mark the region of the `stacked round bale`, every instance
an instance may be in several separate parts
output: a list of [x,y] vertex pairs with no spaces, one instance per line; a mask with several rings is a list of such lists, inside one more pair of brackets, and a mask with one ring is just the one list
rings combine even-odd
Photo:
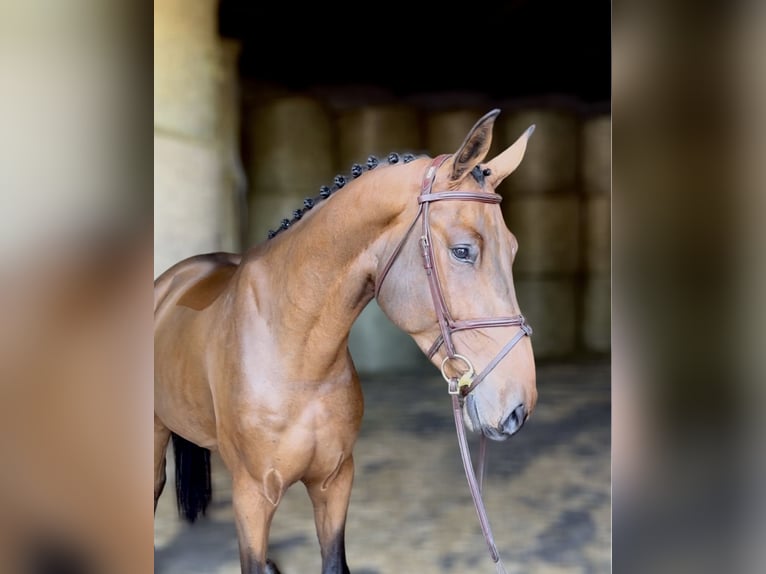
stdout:
[[[566,358],[583,349],[601,352],[609,350],[610,127],[608,115],[588,117],[583,124],[572,106],[529,105],[515,108],[505,107],[496,124],[490,159],[516,140],[532,123],[538,126],[528,146],[524,161],[498,190],[504,195],[503,210],[510,229],[515,233],[521,246],[514,266],[514,279],[520,307],[535,329],[533,342],[537,358]],[[353,163],[363,163],[370,153],[383,158],[390,152],[427,152],[432,156],[456,151],[475,122],[493,106],[480,96],[456,98],[443,95],[405,105],[378,90],[369,93],[351,89],[313,96],[288,94],[283,90],[267,90],[255,101],[248,119],[250,188],[249,205],[249,245],[265,240],[269,231],[337,173],[347,173]],[[410,338],[391,324],[373,300],[354,325],[349,342],[359,371],[405,370],[425,366],[425,359]]]
[[189,4],[181,0],[158,0],[154,6],[155,35],[154,138],[154,190],[155,276],[181,259],[199,253],[237,247],[231,227],[233,215],[231,186],[226,184],[231,162],[224,156],[238,153],[232,142],[235,119],[227,117],[230,97],[236,90],[236,46],[224,46],[218,33],[216,16],[217,4],[216,0],[206,0]]
[[[383,159],[391,152],[417,152],[423,148],[418,113],[413,106],[383,102],[371,105],[356,105],[349,101],[337,113],[339,164],[339,172],[347,173],[353,163],[363,163],[370,154]],[[412,339],[392,324],[374,300],[364,310],[354,325],[350,337],[350,349],[356,365],[361,372],[401,371],[422,368],[427,361]]]
[[[457,151],[467,135],[478,120],[493,108],[487,97],[481,94],[468,92],[449,92],[432,94],[421,96],[416,100],[424,111],[424,120],[427,152],[433,157],[440,154],[453,153]],[[500,145],[496,136],[487,158],[490,158],[497,154]]]
[[224,180],[224,190],[221,213],[221,247],[224,251],[235,252],[241,251],[243,240],[243,231],[246,227],[246,212],[247,184],[241,152],[241,99],[238,64],[241,46],[237,41],[227,39],[221,41],[223,62],[221,93],[220,152],[223,160]]
[[524,107],[504,112],[499,119],[499,132],[504,148],[511,144],[533,123],[537,127],[529,142],[524,159],[518,169],[505,180],[498,190],[504,195],[503,210],[508,226],[518,239],[519,248],[514,265],[514,283],[521,311],[534,328],[533,347],[537,358],[559,358],[572,355],[578,347],[578,284],[581,256],[581,210],[578,186],[578,151],[580,124],[577,114],[566,106]]
[[248,117],[248,157],[250,181],[248,247],[266,240],[269,230],[277,227],[280,221],[302,205],[303,198],[316,195],[319,186],[331,181],[335,166],[334,143],[332,120],[328,109],[317,99],[302,95],[282,95],[277,91],[272,97],[256,100]]
[[[317,91],[317,95],[295,95],[267,88],[259,94],[251,94],[252,100],[248,123],[248,158],[250,181],[249,210],[249,246],[266,240],[269,230],[278,228],[280,220],[302,205],[303,198],[316,195],[321,185],[332,183],[334,174],[348,174],[353,163],[363,163],[371,153],[383,159],[391,152],[416,152],[422,149],[418,114],[414,108],[398,104],[385,103],[393,99],[374,90]],[[363,312],[353,327],[349,345],[357,367],[362,372],[404,370],[423,365],[425,359],[411,338],[393,325],[373,301]]]
[[611,204],[610,200],[611,180],[611,117],[607,113],[589,114],[584,123],[582,137],[582,182],[585,201],[585,228],[584,261],[585,271],[582,339],[586,349],[596,352],[606,352],[610,351],[611,331],[611,282],[610,278],[611,264]]

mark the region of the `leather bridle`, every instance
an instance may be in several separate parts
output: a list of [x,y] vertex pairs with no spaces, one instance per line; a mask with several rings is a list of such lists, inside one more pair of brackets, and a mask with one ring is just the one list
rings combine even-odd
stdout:
[[[499,573],[506,572],[496,548],[481,495],[483,474],[486,460],[486,436],[482,433],[480,438],[479,477],[477,481],[474,471],[462,417],[462,400],[478,386],[524,336],[531,336],[532,330],[522,314],[507,317],[485,318],[465,320],[455,320],[449,312],[440,282],[434,254],[429,217],[431,203],[438,201],[477,201],[482,203],[499,204],[503,198],[496,193],[460,191],[433,192],[432,188],[438,169],[450,155],[440,155],[433,159],[424,176],[418,201],[419,207],[416,215],[402,239],[390,256],[378,277],[375,288],[375,297],[378,298],[382,284],[418,221],[422,220],[422,233],[419,243],[431,295],[440,330],[440,334],[426,353],[430,360],[443,345],[446,350],[446,356],[441,364],[441,372],[448,385],[448,392],[451,396],[455,421],[462,461],[482,530],[492,559]],[[465,330],[509,326],[518,326],[519,330],[477,376],[469,358],[457,353],[453,338],[454,333]],[[448,363],[455,360],[462,361],[467,368],[459,377],[449,377],[445,370]]]

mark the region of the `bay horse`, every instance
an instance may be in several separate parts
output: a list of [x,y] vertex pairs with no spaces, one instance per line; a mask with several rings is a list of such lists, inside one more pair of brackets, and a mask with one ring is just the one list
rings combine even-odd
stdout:
[[[278,567],[266,557],[271,520],[287,488],[302,480],[312,501],[324,574],[349,572],[345,555],[344,528],[354,472],[353,449],[363,415],[363,395],[347,342],[353,322],[374,296],[390,320],[407,333],[442,371],[453,396],[460,392],[464,426],[494,440],[503,440],[518,431],[535,406],[537,398],[533,352],[515,294],[511,268],[519,243],[505,225],[494,188],[520,164],[534,125],[500,155],[485,163],[498,110],[493,110],[477,121],[456,153],[432,158],[392,153],[383,162],[371,155],[365,166],[354,164],[349,177],[337,176],[332,187],[324,186],[264,241],[242,254],[213,253],[191,257],[166,270],[155,282],[155,508],[165,482],[165,453],[173,436],[179,511],[192,522],[210,502],[210,449],[216,449],[231,475],[242,574],[275,573]],[[421,221],[424,235],[411,232]],[[484,369],[474,380],[474,363]]]

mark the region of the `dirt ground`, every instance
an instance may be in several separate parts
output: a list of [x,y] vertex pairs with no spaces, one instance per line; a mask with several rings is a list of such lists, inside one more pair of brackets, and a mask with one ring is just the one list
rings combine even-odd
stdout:
[[[346,536],[349,567],[354,574],[424,574],[496,571],[487,553],[462,470],[446,387],[437,373],[429,376],[363,377],[366,409],[362,430],[355,450],[356,474],[348,516]],[[490,443],[485,499],[497,544],[509,574],[605,574],[611,572],[610,367],[605,363],[543,365],[538,368],[539,403],[534,414],[518,434],[503,443]],[[192,526],[181,522],[174,506],[172,454],[168,464],[168,485],[159,503],[155,523],[155,574],[238,574],[240,570],[228,472],[214,454],[213,465],[214,500],[207,517]],[[310,502],[301,483],[289,489],[273,521],[269,552],[284,574],[320,573],[321,564]]]

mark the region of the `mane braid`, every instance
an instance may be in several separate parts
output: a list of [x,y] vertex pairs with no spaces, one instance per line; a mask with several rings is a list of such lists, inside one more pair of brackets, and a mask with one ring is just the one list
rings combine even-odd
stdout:
[[[336,175],[331,186],[324,185],[320,187],[319,194],[313,197],[308,197],[303,200],[303,207],[293,211],[291,219],[286,218],[281,220],[280,225],[274,230],[269,230],[268,235],[268,239],[272,239],[281,232],[289,228],[299,221],[303,215],[312,209],[320,202],[325,199],[329,198],[332,194],[346,185],[350,179],[355,179],[381,165],[380,161],[375,155],[370,155],[367,159],[365,166],[357,163],[353,164],[350,171],[350,176]],[[406,164],[421,156],[416,156],[410,153],[401,154],[395,153],[390,153],[385,159],[383,165],[394,165],[401,161]]]

